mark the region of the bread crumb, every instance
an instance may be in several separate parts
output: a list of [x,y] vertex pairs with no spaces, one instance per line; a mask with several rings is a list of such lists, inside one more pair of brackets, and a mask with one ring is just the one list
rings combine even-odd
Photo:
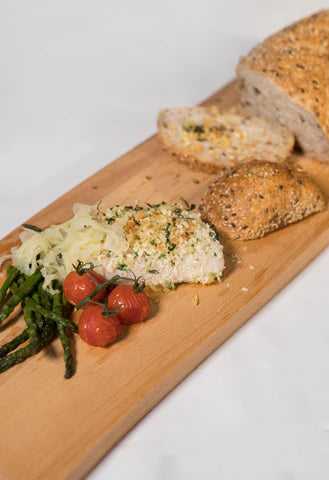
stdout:
[[249,268],[253,270],[255,267],[253,265],[249,265]]
[[233,263],[240,264],[242,261],[240,257],[237,253],[233,253],[229,256],[231,257],[231,262]]
[[153,178],[150,176],[146,175],[142,181],[142,184],[144,184],[151,180]]
[[227,282],[226,287],[230,287],[230,284],[228,283]]
[[241,290],[245,292],[249,291],[248,290],[248,288],[246,287],[242,287],[242,289]]
[[192,300],[192,303],[197,306],[197,304],[198,306],[200,302],[199,295],[195,295]]

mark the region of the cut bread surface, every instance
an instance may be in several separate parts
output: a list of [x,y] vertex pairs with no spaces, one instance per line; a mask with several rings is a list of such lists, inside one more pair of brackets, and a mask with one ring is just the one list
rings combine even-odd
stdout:
[[176,107],[162,110],[158,117],[158,128],[159,136],[165,147],[176,156],[178,160],[192,167],[212,173],[216,173],[223,168],[254,159],[264,159],[276,162],[282,162],[289,156],[294,144],[294,138],[291,132],[284,126],[258,118],[231,114],[220,114],[216,107]]
[[328,109],[329,80],[329,10],[325,10],[293,24],[268,38],[263,42],[252,49],[248,55],[241,59],[237,67],[238,85],[241,103],[249,113],[268,120],[277,121],[286,126],[293,132],[299,145],[305,152],[316,156],[325,161],[329,161],[329,118],[327,113]]

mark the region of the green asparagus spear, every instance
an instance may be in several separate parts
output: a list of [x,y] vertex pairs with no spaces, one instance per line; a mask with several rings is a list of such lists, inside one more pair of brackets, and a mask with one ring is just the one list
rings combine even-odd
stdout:
[[62,305],[62,313],[65,318],[68,318],[72,312],[73,311],[73,307],[68,301],[64,293],[64,291],[62,291],[61,299]]
[[[38,290],[32,295],[32,299],[39,305],[45,308],[49,311],[52,309],[52,295],[46,292],[43,286],[41,281],[38,286]],[[57,324],[53,320],[47,319],[39,312],[35,312],[36,317],[42,324],[41,328],[43,333],[48,332],[55,334],[57,334]]]
[[22,362],[23,361],[27,358],[35,354],[35,353],[31,345],[27,345],[27,346],[21,348],[7,356],[0,358],[0,373],[4,372],[6,370],[12,366]]
[[25,304],[23,308],[23,312],[25,321],[27,326],[27,331],[29,339],[29,344],[32,352],[36,353],[40,350],[41,346],[41,341],[38,334],[37,327],[33,313],[34,313],[31,308],[27,305]]
[[0,290],[0,304],[2,303],[6,295],[8,289],[15,280],[20,274],[19,270],[11,265],[9,265],[6,270],[6,278]]
[[15,281],[11,284],[10,289],[12,293],[16,293],[18,289],[25,281],[25,275],[21,274],[16,281]]
[[[7,356],[0,358],[0,373],[4,372],[11,367],[22,362],[27,358],[35,354],[35,348],[29,344],[21,348]],[[41,336],[41,340],[39,346],[39,351],[44,347],[51,342],[56,335],[55,329],[43,329]]]
[[48,320],[51,320],[62,325],[71,328],[75,333],[79,332],[77,327],[74,323],[67,319],[53,312],[48,310],[40,305],[39,305],[31,298],[26,298],[26,305],[27,305],[35,312],[40,314],[45,318]]
[[[39,330],[41,331],[44,327],[45,325],[45,321],[41,314],[35,313],[35,321]],[[31,298],[38,304],[42,303],[41,302],[41,299],[39,294],[37,293],[39,292],[34,292]],[[40,281],[40,283],[39,286],[41,283]]]
[[[62,324],[57,323],[57,327],[59,335],[60,340],[64,351],[65,371],[64,378],[71,378],[73,374],[73,358],[71,352],[70,345],[70,341],[65,328]],[[57,314],[57,315],[61,315],[63,306],[62,305],[62,296],[60,292],[53,295],[53,312]]]
[[15,281],[11,284],[10,289],[11,293],[15,294],[17,291],[19,287],[17,281]]
[[23,284],[18,288],[16,292],[8,301],[3,307],[0,312],[0,324],[11,314],[14,309],[33,289],[37,284],[41,280],[42,276],[40,272],[38,272],[30,276],[27,276]]
[[17,348],[19,345],[28,339],[28,332],[26,328],[22,333],[17,336],[12,340],[6,343],[0,347],[0,357],[2,357],[6,355]]
[[40,284],[38,286],[38,293],[40,298],[40,302],[37,303],[39,303],[44,307],[49,310],[53,309],[52,308],[52,297],[43,287],[42,282],[40,282]]

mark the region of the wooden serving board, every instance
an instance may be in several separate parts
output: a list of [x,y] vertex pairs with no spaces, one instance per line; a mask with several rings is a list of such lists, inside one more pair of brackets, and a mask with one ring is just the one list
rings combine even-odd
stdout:
[[[180,286],[177,290],[164,295],[152,304],[151,318],[144,323],[125,329],[119,341],[107,349],[89,347],[77,337],[75,343],[76,375],[68,381],[63,378],[64,365],[59,341],[55,341],[51,348],[0,375],[0,478],[8,480],[80,479],[154,406],[216,348],[220,345],[268,301],[329,244],[329,210],[259,240],[247,242],[225,242],[226,268],[222,282],[211,286]],[[154,136],[70,191],[28,221],[44,228],[53,223],[61,222],[71,217],[73,203],[95,203],[101,199],[116,204],[131,202],[137,199],[150,202],[177,201],[182,197],[197,204],[212,176],[192,171],[181,165],[164,152]],[[329,195],[329,166],[301,157],[297,159]],[[230,84],[204,102],[226,108],[237,102],[234,85]],[[18,319],[7,328],[0,331],[1,343],[15,336],[22,328],[22,319]],[[18,228],[0,242],[0,254],[5,253],[18,242]]]

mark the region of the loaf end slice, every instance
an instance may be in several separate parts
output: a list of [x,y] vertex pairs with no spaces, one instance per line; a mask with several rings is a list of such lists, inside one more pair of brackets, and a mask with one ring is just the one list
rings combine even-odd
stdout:
[[299,168],[265,161],[252,161],[222,172],[208,188],[200,206],[202,218],[216,229],[218,233],[235,240],[248,240],[260,238],[269,233],[303,219],[311,214],[325,209],[326,201],[322,193],[306,173]]

